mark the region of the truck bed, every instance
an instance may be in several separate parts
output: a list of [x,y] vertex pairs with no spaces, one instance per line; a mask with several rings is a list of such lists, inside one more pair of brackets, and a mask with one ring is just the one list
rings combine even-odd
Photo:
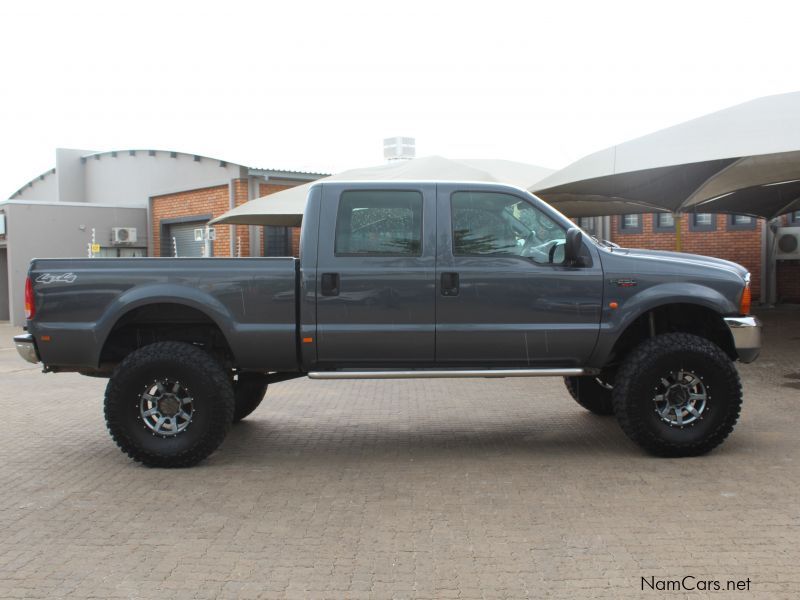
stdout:
[[226,337],[238,369],[297,370],[297,308],[296,283],[297,261],[293,258],[97,258],[87,259],[36,259],[32,262],[30,276],[35,298],[36,316],[28,325],[37,340],[39,355],[46,366],[55,370],[84,370],[99,367],[104,345],[110,333],[121,319],[139,307],[156,303],[165,307],[164,316],[170,314],[167,305],[178,305],[202,312],[214,321]]

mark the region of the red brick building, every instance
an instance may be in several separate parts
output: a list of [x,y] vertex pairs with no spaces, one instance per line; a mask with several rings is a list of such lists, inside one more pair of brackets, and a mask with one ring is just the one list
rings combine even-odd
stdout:
[[[680,215],[681,238],[680,249],[684,252],[711,256],[736,262],[746,267],[751,272],[753,300],[758,301],[761,297],[763,273],[767,260],[768,245],[773,239],[766,220],[741,215],[689,213]],[[609,226],[608,231],[603,233],[611,241],[625,247],[672,251],[678,249],[675,218],[669,213],[608,216]],[[800,303],[800,253],[797,259],[780,259],[775,261],[775,296],[778,303]],[[800,210],[776,219],[776,225],[781,228],[796,228],[800,233]],[[598,231],[600,216],[576,219],[583,228],[591,232]]]
[[[680,216],[681,236],[681,252],[706,255],[725,259],[744,265],[752,274],[751,286],[754,298],[758,299],[761,282],[761,258],[762,230],[765,225],[764,220],[751,217],[720,214],[684,214]],[[674,251],[676,247],[676,225],[672,213],[616,216],[612,218],[612,240],[622,246]]]
[[[150,196],[148,202],[148,215],[150,234],[150,256],[203,256],[206,251],[206,243],[196,241],[196,230],[204,231],[208,221],[250,200],[318,179],[325,174],[254,169],[238,166],[236,176],[215,185],[193,187],[190,180],[184,189]],[[299,243],[299,230],[295,228],[251,226],[245,225],[218,225],[213,228],[214,239],[208,243],[209,255],[218,257],[233,256],[239,257],[297,255]]]
[[[150,221],[153,255],[160,256],[173,256],[175,251],[171,234],[183,230],[203,228],[208,221],[251,199],[283,190],[303,182],[291,184],[287,181],[280,183],[257,183],[257,197],[250,194],[251,185],[248,179],[234,179],[229,184],[189,190],[150,197]],[[235,256],[298,255],[299,228],[266,228],[243,225],[219,225],[215,228],[215,238],[212,244],[213,256]],[[277,236],[278,242],[271,243]]]

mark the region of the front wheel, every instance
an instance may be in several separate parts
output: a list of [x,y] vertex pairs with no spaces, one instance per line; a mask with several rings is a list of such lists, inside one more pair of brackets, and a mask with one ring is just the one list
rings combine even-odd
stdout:
[[186,467],[194,465],[208,456],[222,443],[232,423],[234,411],[234,394],[230,381],[220,364],[204,350],[190,344],[178,342],[159,342],[142,347],[129,355],[116,367],[106,389],[105,412],[107,427],[118,446],[133,459],[152,467]]
[[740,379],[731,359],[716,345],[704,338],[684,333],[670,333],[651,338],[633,350],[623,363],[616,377],[612,396],[615,413],[625,434],[651,454],[668,457],[694,456],[706,453],[722,443],[732,431],[740,413],[742,398]]

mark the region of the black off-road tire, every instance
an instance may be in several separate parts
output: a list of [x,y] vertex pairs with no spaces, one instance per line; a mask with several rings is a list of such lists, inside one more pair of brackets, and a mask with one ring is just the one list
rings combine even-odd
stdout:
[[[615,413],[623,430],[628,437],[652,454],[665,457],[685,457],[705,454],[723,442],[732,431],[740,413],[742,401],[742,390],[739,375],[731,359],[715,344],[701,337],[683,333],[668,333],[651,338],[635,348],[625,360],[617,374],[612,395]],[[701,380],[707,397],[704,412],[690,425],[671,424],[664,420],[657,409],[656,397],[663,376],[680,371],[690,372]]]
[[233,423],[238,422],[250,415],[261,403],[268,388],[268,384],[265,377],[259,374],[240,374],[237,381],[234,384],[235,406]]
[[565,386],[574,400],[582,407],[597,415],[606,416],[614,414],[611,389],[604,386],[599,382],[595,376],[573,376],[569,377],[564,377]]
[[[192,466],[209,456],[223,441],[232,424],[234,412],[234,392],[228,377],[220,364],[210,355],[198,347],[183,342],[158,342],[143,347],[128,355],[116,368],[106,388],[105,401],[105,416],[107,427],[117,445],[131,458],[148,466],[168,468]],[[180,381],[191,398],[192,416],[184,430],[172,435],[158,435],[145,424],[140,407],[142,395],[158,380]]]

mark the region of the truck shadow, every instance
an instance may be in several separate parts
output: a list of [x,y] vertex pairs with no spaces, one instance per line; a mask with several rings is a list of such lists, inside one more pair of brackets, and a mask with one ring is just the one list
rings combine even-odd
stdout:
[[273,423],[267,413],[235,425],[219,452],[234,462],[267,463],[300,457],[323,462],[330,460],[339,461],[344,458],[362,459],[388,457],[448,457],[478,458],[482,455],[494,457],[505,455],[547,455],[568,454],[576,457],[625,456],[642,456],[642,451],[626,438],[614,419],[579,413],[569,418],[532,418],[528,421],[510,420],[506,423],[476,424],[472,426],[457,426],[427,422],[418,426],[401,427],[396,424],[356,423],[329,424],[289,422]]

